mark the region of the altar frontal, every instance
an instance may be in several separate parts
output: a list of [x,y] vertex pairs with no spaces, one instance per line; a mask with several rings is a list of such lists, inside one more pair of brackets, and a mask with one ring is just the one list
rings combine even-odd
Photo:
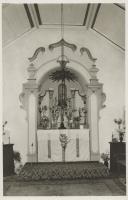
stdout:
[[63,161],[62,149],[60,138],[60,134],[65,134],[67,137],[68,143],[67,141],[67,146],[65,152],[65,159],[64,161],[88,161],[90,160],[89,139],[89,130],[84,130],[74,129],[72,130],[44,130],[38,130],[37,134],[38,136],[38,161],[41,162],[54,162]]

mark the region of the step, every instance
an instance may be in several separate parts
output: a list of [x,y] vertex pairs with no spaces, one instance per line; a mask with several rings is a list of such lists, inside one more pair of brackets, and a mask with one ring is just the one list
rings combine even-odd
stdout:
[[39,180],[58,179],[86,179],[100,178],[107,177],[109,176],[109,172],[108,168],[101,163],[97,162],[51,162],[53,163],[47,162],[49,163],[26,163],[22,169],[18,177],[19,177],[20,180],[28,181],[35,180]]

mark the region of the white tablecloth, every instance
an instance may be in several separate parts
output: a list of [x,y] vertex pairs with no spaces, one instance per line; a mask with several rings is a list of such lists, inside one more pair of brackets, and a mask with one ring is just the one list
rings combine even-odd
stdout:
[[[67,135],[70,140],[70,141],[67,145],[65,157],[65,161],[88,161],[90,160],[89,141],[89,130],[87,129],[73,129],[67,130],[67,129],[65,130],[39,130],[37,131],[38,141],[38,162],[51,162],[62,161],[62,149],[61,144],[59,138],[60,133],[63,133]],[[77,157],[76,148],[76,138],[79,138],[79,157]],[[51,158],[48,158],[48,140],[50,140],[51,146]]]

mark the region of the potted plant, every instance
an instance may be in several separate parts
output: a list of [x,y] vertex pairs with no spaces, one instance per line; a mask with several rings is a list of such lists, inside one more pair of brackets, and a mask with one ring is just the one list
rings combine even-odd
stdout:
[[109,161],[110,160],[109,153],[103,153],[101,154],[101,158],[104,162],[104,164],[107,168],[108,167]]
[[41,117],[41,125],[43,129],[47,129],[49,124],[49,118],[48,117],[44,115],[44,116]]
[[[123,126],[123,120],[120,118],[118,120],[117,119],[114,119],[114,122],[118,125],[118,129],[117,129],[117,132],[119,133],[119,139],[121,143],[123,141],[123,138],[124,138],[124,133],[125,133],[125,126]],[[122,126],[121,125],[122,125]],[[121,127],[122,127],[122,128]]]
[[19,152],[17,151],[13,151],[13,156],[15,167],[15,173],[18,174],[19,174],[19,173],[21,170],[23,166],[21,162],[21,156]]

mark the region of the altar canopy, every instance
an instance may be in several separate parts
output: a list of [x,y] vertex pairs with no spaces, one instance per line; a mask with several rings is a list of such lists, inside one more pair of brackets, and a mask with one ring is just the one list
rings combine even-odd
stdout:
[[[64,127],[67,129],[79,129],[81,125],[83,128],[87,128],[88,124],[87,113],[87,101],[86,94],[81,94],[80,91],[80,87],[79,85],[79,89],[73,88],[71,88],[71,84],[66,84],[65,83],[64,88],[66,91],[68,96],[65,97],[61,96],[60,91],[62,84],[54,83],[53,83],[48,80],[47,80],[45,85],[43,87],[43,92],[41,91],[38,98],[38,117],[37,121],[38,125],[38,129],[58,129],[63,119]],[[53,88],[48,88],[48,84],[52,84]],[[77,88],[78,84],[75,83],[74,84]]]
[[69,130],[65,129],[67,130],[39,130],[37,131],[38,143],[38,162],[55,162],[62,161],[62,150],[61,143],[59,139],[60,134],[66,134],[69,140],[69,141],[66,148],[65,157],[65,161],[89,161],[90,159],[89,140],[89,131],[88,129],[84,130],[76,129]]

